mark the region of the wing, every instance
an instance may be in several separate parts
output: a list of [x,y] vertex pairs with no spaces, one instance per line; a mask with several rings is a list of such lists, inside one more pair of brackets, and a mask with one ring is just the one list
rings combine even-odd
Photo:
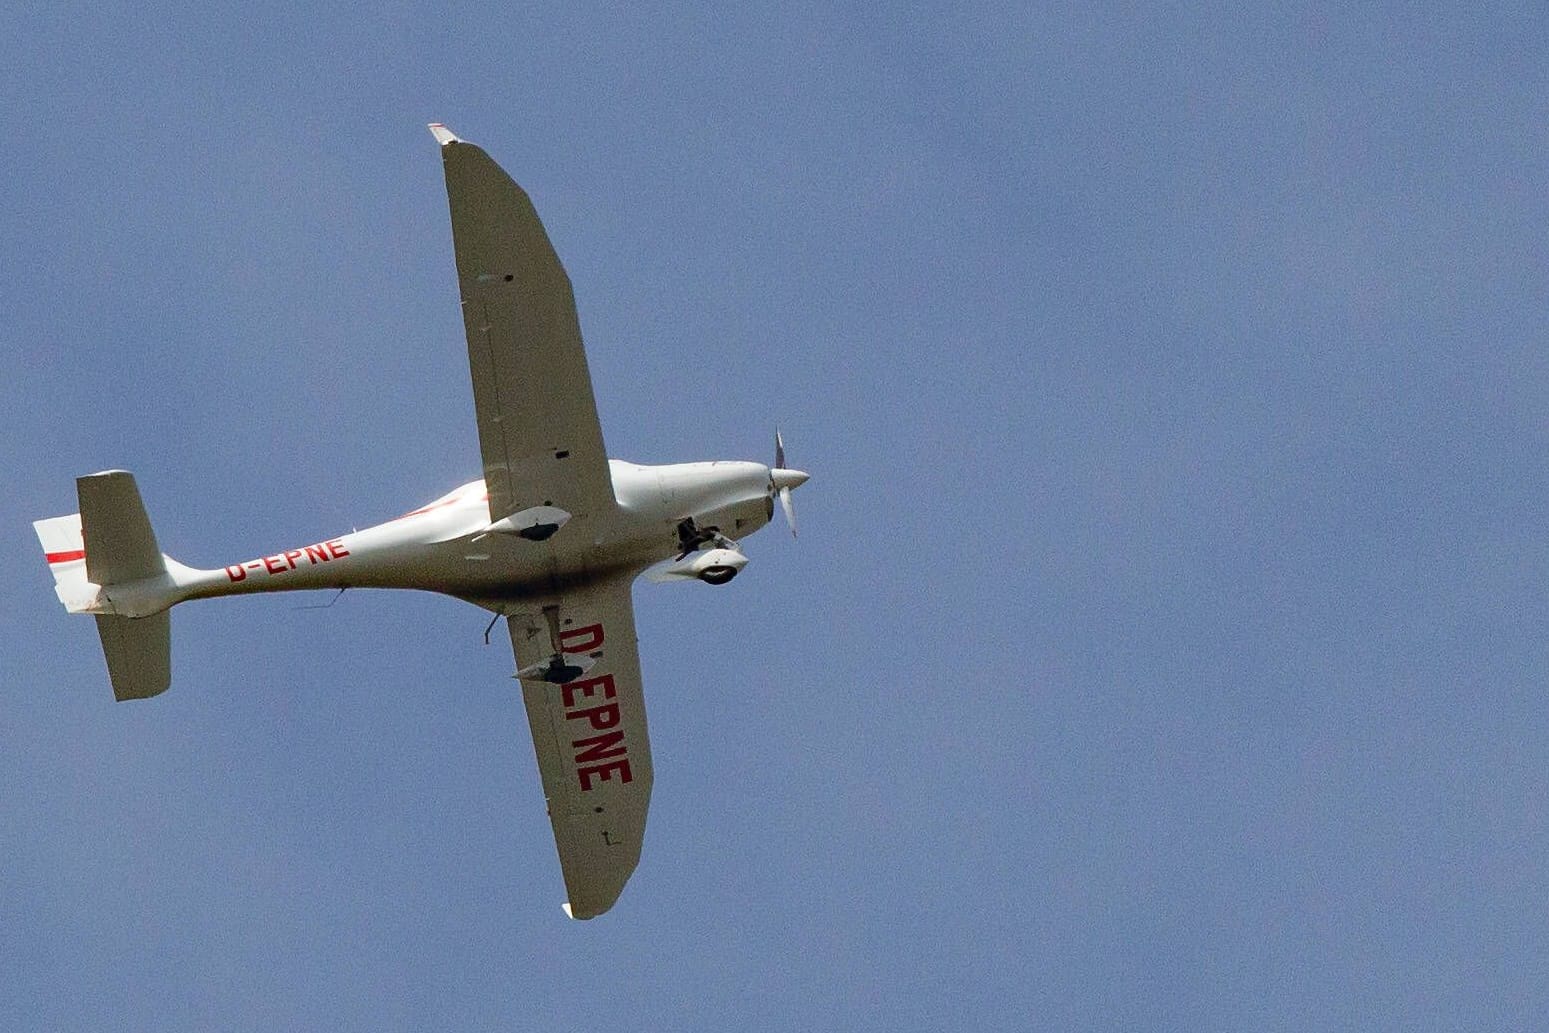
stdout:
[[461,141],[441,126],[431,126],[442,150],[485,479],[489,490],[492,521],[533,506],[553,504],[577,516],[613,508],[615,502],[571,285],[527,194],[480,147]]
[[550,618],[556,616],[560,647],[568,660],[587,667],[580,677],[560,686],[533,677],[522,679],[523,695],[568,896],[567,912],[577,919],[591,918],[610,909],[639,861],[652,783],[652,769],[631,601],[631,581],[622,578],[566,593],[558,599],[557,614],[546,614],[540,604],[507,617],[519,671],[544,665],[555,653]]

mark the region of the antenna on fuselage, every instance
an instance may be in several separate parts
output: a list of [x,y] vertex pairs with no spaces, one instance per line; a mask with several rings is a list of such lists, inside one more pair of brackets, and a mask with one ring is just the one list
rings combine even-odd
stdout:
[[292,607],[292,609],[297,610],[327,609],[332,607],[342,596],[347,589],[345,588],[340,588],[335,596],[328,602],[324,604],[309,604]]

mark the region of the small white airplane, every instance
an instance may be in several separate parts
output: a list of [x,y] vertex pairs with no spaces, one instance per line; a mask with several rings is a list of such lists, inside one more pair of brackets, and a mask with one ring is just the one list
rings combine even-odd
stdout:
[[581,920],[610,909],[639,861],[653,775],[630,594],[635,577],[726,584],[749,562],[735,541],[770,522],[777,497],[795,534],[791,494],[809,475],[787,467],[778,431],[774,466],[725,461],[643,466],[606,457],[570,283],[528,196],[483,150],[432,124],[443,157],[484,476],[385,524],[210,570],[190,568],[161,553],[132,474],[114,469],[76,479],[80,512],[34,523],[65,609],[94,615],[116,699],[158,696],[170,685],[170,607],[186,600],[260,592],[370,587],[430,590],[472,602],[506,618],[568,897],[565,913]]

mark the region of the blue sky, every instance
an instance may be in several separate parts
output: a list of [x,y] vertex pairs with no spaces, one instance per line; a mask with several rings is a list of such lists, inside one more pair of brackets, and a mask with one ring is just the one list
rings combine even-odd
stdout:
[[[1546,20],[1537,8],[1129,6],[554,7],[383,5],[360,18],[299,7],[50,6],[4,16],[0,92],[11,120],[0,155],[3,407],[0,642],[0,1021],[6,1029],[1073,1029],[1542,1028],[1549,1024],[1549,546],[1546,541]],[[487,148],[531,192],[574,281],[609,451],[638,462],[770,457],[776,422],[805,470],[799,543],[775,526],[747,542],[753,565],[729,587],[640,586],[636,597],[657,774],[645,859],[616,910],[589,924],[569,923],[509,653],[473,607],[429,595],[352,592],[329,611],[293,609],[305,596],[189,604],[174,613],[174,688],[151,703],[114,705],[91,624],[58,608],[29,521],[74,510],[74,476],[110,466],[135,470],[165,551],[207,567],[394,517],[480,472],[439,158],[423,124],[434,119]]]

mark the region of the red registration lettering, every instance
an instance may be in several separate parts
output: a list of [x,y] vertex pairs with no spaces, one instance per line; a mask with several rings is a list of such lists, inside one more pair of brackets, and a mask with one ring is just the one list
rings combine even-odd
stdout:
[[262,561],[266,570],[271,574],[276,574],[285,571],[284,561],[282,556],[264,556]]
[[[602,702],[616,699],[616,684],[611,674],[578,679],[560,687],[566,720],[584,720],[591,729],[604,733],[571,741],[581,791],[591,791],[597,782],[607,781],[632,782],[632,775],[622,722],[621,705],[617,702]],[[560,632],[560,646],[565,653],[590,653],[603,646],[604,632],[602,625],[594,623]]]
[[586,719],[594,729],[599,730],[615,727],[620,723],[620,711],[618,703],[610,703],[595,707],[582,709],[573,711],[566,714],[567,720]]
[[581,679],[566,684],[561,688],[563,705],[568,710],[576,705],[576,695],[591,697],[596,687],[602,687],[604,698],[614,698],[616,694],[614,681],[612,675],[603,675],[599,677]]
[[341,558],[349,555],[349,552],[343,547],[340,539],[334,539],[323,543],[327,548],[332,558]]
[[237,582],[245,579],[247,574],[241,565],[225,567],[225,571],[232,582]]
[[321,562],[326,562],[331,558],[328,554],[323,544],[305,546],[304,552],[309,562],[314,565]]
[[620,730],[598,736],[572,741],[572,747],[578,751],[575,758],[577,764],[592,763],[606,758],[620,756],[627,752],[627,747],[623,746],[624,733]]
[[[565,652],[578,653],[588,653],[600,647],[604,640],[603,628],[599,623],[563,631],[559,634],[561,647]],[[570,641],[575,638],[581,641]]]
[[288,550],[283,555],[288,564],[289,569],[295,569],[297,565],[296,560],[300,558],[304,553],[300,550]]
[[580,768],[578,774],[582,790],[587,791],[592,790],[591,777],[595,776],[604,781],[611,780],[611,773],[615,771],[619,773],[621,782],[626,783],[633,781],[629,763],[627,758],[592,767]]

